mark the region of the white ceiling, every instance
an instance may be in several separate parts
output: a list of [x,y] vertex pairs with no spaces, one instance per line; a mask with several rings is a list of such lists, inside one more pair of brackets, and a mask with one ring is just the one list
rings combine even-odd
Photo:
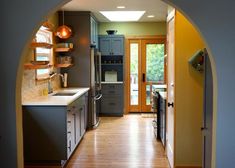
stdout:
[[[135,10],[142,11],[146,11],[146,12],[141,18],[138,22],[155,22],[164,21],[166,20],[167,10],[167,4],[166,4],[160,0],[72,0],[72,1],[66,4],[62,9],[66,11],[91,11],[100,22],[109,22],[109,20],[105,18],[102,14],[99,13],[99,11],[113,11],[120,10],[137,11]],[[118,6],[124,6],[127,8],[123,9],[119,9],[115,8]],[[149,15],[153,15],[156,17],[152,18],[148,18],[147,16]]]

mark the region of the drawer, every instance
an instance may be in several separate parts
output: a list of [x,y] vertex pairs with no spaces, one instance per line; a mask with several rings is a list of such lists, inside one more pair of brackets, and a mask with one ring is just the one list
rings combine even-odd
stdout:
[[121,84],[104,84],[106,85],[102,85],[102,94],[105,95],[123,95],[123,85]]
[[123,99],[119,99],[121,98],[117,96],[118,97],[114,97],[104,98],[101,100],[101,113],[110,114],[123,114]]

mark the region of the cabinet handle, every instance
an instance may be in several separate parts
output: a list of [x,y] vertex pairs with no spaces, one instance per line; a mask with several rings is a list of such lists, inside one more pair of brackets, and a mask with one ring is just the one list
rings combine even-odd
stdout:
[[69,147],[68,148],[71,153],[71,141],[69,139]]
[[67,121],[67,123],[71,123],[71,121]]
[[71,131],[66,132],[69,134],[71,134]]
[[83,107],[82,107],[78,110],[82,111],[83,109]]

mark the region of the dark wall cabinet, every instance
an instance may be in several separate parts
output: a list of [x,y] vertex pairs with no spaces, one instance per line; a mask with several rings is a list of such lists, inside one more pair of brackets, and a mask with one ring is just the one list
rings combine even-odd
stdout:
[[23,106],[23,111],[24,151],[24,155],[25,163],[43,163],[41,162],[50,163],[60,163],[64,160],[68,160],[71,155],[76,147],[79,143],[85,132],[86,124],[87,102],[87,98],[88,94],[86,93],[67,106]]
[[102,94],[103,96],[101,100],[101,113],[106,115],[115,116],[123,116],[123,107],[124,109],[123,102],[123,84],[121,83],[119,84],[102,84]]
[[[87,11],[66,11],[65,10],[64,15],[65,24],[72,28],[72,36],[65,40],[60,41],[63,42],[73,43],[74,47],[73,48],[69,53],[65,53],[65,56],[68,55],[72,56],[73,60],[73,66],[69,68],[61,70],[63,74],[64,72],[68,73],[68,87],[89,87],[91,82],[90,74],[90,62],[91,64],[90,53],[91,49],[90,48],[91,45],[96,45],[96,48],[98,48],[98,23],[92,13]],[[61,12],[60,11],[59,16],[60,24],[64,23],[63,22],[63,16]]]
[[95,18],[91,16],[90,19],[90,25],[91,31],[90,40],[91,44],[96,45],[96,48],[98,48],[98,42],[99,44],[98,39],[98,23],[95,19]]
[[116,56],[120,55],[124,55],[124,39],[122,35],[118,36],[120,35],[109,35],[105,36],[99,36],[99,42],[100,50],[103,56],[104,55],[118,55]]

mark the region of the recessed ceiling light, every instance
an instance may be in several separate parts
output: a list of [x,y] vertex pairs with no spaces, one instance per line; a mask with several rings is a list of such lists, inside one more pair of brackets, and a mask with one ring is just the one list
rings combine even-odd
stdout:
[[124,21],[122,22],[129,21],[137,21],[142,17],[145,12],[146,11],[101,11],[99,12],[105,16],[105,17],[111,21],[117,22],[118,21]]
[[124,9],[126,7],[124,6],[117,6],[118,9]]
[[149,15],[146,17],[150,18],[154,18],[156,16],[152,15]]

